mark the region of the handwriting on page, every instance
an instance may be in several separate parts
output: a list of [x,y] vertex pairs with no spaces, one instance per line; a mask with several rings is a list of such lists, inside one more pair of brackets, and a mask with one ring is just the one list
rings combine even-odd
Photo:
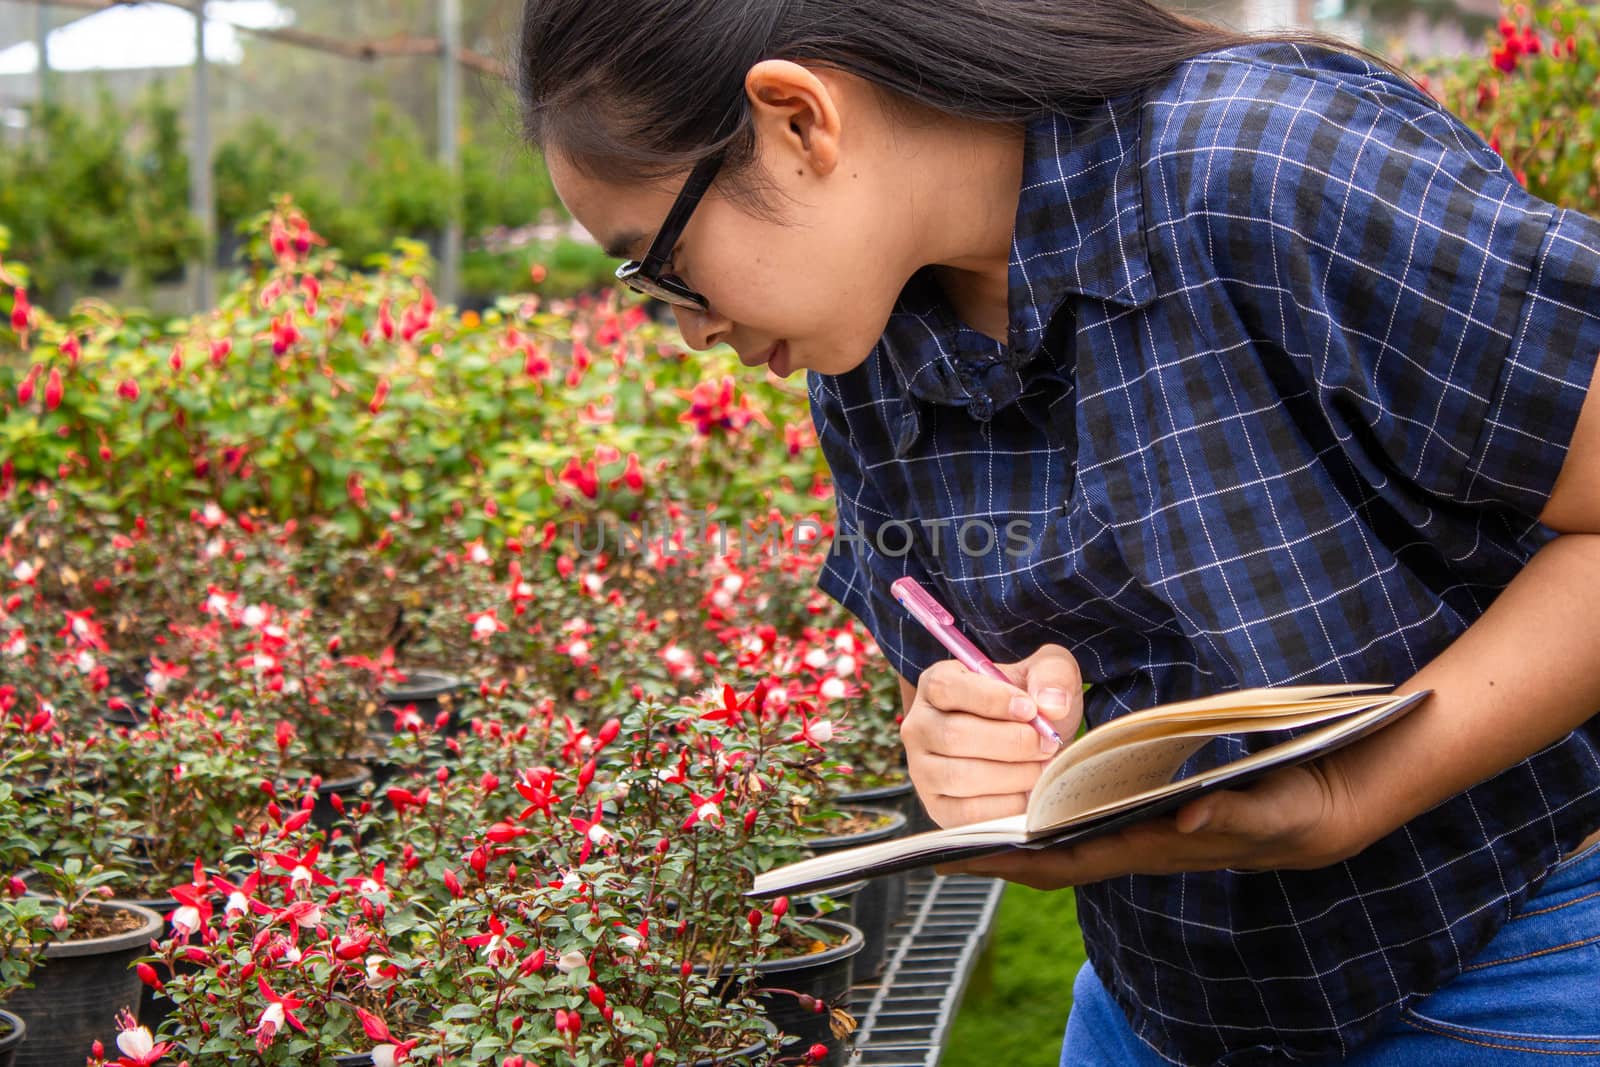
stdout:
[[1211,739],[1211,735],[1171,737],[1125,744],[1091,757],[1072,767],[1047,786],[1038,808],[1042,825],[1056,825],[1092,809],[1168,784],[1184,762]]

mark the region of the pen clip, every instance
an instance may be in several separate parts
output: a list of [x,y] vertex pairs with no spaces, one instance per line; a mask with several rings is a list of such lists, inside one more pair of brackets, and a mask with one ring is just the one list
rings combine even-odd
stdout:
[[945,609],[911,577],[907,576],[896,580],[890,584],[891,592],[899,602],[914,614],[932,621],[937,624],[949,626],[954,624],[954,617]]

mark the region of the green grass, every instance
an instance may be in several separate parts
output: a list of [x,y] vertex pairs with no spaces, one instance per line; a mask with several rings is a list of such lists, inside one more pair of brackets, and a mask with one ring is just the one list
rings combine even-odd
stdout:
[[988,945],[971,978],[940,1063],[942,1067],[1053,1067],[1059,1060],[1061,1040],[1070,1006],[1072,981],[1085,956],[1076,920],[1072,891],[1044,892],[1013,884],[1006,886]]

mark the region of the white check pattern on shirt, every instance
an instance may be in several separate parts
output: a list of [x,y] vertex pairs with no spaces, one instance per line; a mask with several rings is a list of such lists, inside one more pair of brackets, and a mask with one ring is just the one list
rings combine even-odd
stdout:
[[[1274,44],[1205,55],[1185,64],[1163,90],[1110,104],[1094,128],[1049,114],[1031,124],[1012,255],[1010,332],[1005,346],[959,325],[928,275],[913,278],[874,353],[854,372],[809,376],[814,420],[836,483],[839,534],[818,584],[866,622],[896,670],[909,679],[946,655],[886,594],[890,580],[911,573],[947,602],[973,640],[998,660],[1019,660],[1049,641],[1067,646],[1094,684],[1087,713],[1094,724],[1149,704],[1236,687],[1311,681],[1405,681],[1477,617],[1551,533],[1536,521],[1563,458],[1600,349],[1600,224],[1529,197],[1490,148],[1416,89],[1351,57]],[[1267,1063],[1341,1056],[1460,970],[1527,897],[1531,886],[1588,830],[1600,796],[1600,731],[1593,725],[1411,823],[1350,861],[1322,871],[1119,878],[1080,889],[1080,919],[1095,967],[1142,1037],[1172,1062]],[[952,543],[968,520],[1003,533],[997,545]],[[1231,739],[1190,768],[1243,754],[1254,742]],[[1024,523],[1032,544],[1008,554],[1003,530]]]

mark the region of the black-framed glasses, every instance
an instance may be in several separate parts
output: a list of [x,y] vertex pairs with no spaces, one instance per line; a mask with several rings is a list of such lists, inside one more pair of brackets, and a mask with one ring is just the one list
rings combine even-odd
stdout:
[[722,163],[723,153],[719,152],[701,161],[694,167],[642,260],[629,260],[616,269],[615,277],[635,291],[676,306],[704,312],[710,307],[706,298],[691,288],[678,276],[664,271],[675,245],[694,210],[714,179]]

